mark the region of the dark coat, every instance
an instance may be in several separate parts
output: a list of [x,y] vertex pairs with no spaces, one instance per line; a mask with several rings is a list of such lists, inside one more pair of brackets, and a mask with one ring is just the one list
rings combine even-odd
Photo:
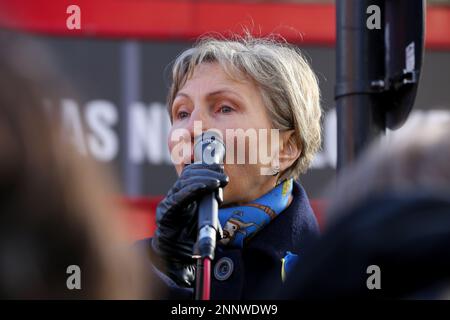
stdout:
[[[450,199],[447,194],[424,190],[416,190],[412,192],[397,193],[386,190],[384,194],[373,195],[346,210],[345,215],[322,235],[320,239],[304,253],[304,263],[294,268],[295,277],[287,284],[280,296],[284,299],[332,299],[341,298],[345,299],[362,298],[412,298],[425,299],[448,298],[450,274]],[[369,288],[367,282],[371,283],[370,277],[375,274],[375,270],[369,270],[368,266],[378,266],[380,290]]]
[[[289,251],[300,256],[305,247],[319,235],[318,225],[306,194],[302,186],[295,181],[293,189],[293,200],[289,207],[281,213],[249,241],[243,249],[231,248],[224,246],[218,245],[212,267],[211,278],[212,282],[211,291],[211,299],[258,299],[271,298],[281,284],[282,260]],[[149,263],[150,270],[158,276],[156,286],[160,286],[168,290],[168,299],[193,299],[193,289],[187,288],[181,288]],[[137,245],[147,250],[151,245],[152,238],[139,241]]]

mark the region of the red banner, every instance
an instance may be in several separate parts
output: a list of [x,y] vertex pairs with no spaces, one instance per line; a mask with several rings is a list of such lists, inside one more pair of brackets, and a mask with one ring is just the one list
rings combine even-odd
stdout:
[[[255,35],[266,35],[273,32],[280,34],[292,43],[333,46],[335,41],[335,4],[243,2],[183,0],[74,0],[0,0],[0,26],[8,28],[51,35],[120,38],[137,38],[163,40],[193,40],[202,35],[213,32],[226,33],[230,31],[241,32],[243,27],[248,27]],[[426,44],[429,49],[450,49],[450,6],[429,6],[427,14],[426,35]],[[67,23],[74,11],[68,10],[71,5],[75,5],[79,8],[80,18],[80,29],[69,29]]]

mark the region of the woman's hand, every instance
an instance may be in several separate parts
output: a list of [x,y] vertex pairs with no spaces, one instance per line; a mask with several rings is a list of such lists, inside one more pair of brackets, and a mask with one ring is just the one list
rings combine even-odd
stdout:
[[187,286],[191,286],[195,279],[195,261],[192,257],[193,255],[193,249],[197,236],[197,201],[203,196],[216,190],[220,187],[224,187],[228,182],[228,177],[224,174],[222,165],[191,164],[185,167],[174,185],[169,191],[167,195],[160,203],[157,208],[156,216],[157,222],[157,228],[152,243],[153,251],[164,261],[166,271],[170,278],[180,285]]

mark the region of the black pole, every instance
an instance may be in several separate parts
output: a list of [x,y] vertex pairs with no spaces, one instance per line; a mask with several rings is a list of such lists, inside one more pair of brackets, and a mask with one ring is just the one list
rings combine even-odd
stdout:
[[[382,91],[384,87],[385,59],[384,28],[384,1],[364,0],[337,0],[336,7],[337,34],[336,51],[336,89],[335,96],[337,112],[337,145],[338,149],[337,162],[338,171],[356,159],[358,155],[374,138],[385,130],[385,119],[384,112],[381,112],[382,104]],[[368,29],[367,22],[369,15],[366,9],[371,5],[376,5],[380,8],[381,16],[381,29]]]

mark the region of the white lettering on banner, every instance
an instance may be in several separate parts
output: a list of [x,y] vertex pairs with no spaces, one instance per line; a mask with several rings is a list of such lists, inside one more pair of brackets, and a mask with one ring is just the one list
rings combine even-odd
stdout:
[[62,121],[64,129],[66,135],[71,141],[77,149],[82,155],[86,155],[87,153],[86,147],[84,139],[84,134],[82,122],[79,108],[77,102],[73,100],[69,99],[63,99],[61,102]]
[[167,135],[163,136],[164,130],[164,126],[169,120],[166,109],[161,103],[154,103],[149,106],[147,106],[137,101],[130,106],[129,119],[129,138],[128,142],[130,158],[132,162],[140,164],[147,160],[153,164],[162,164],[165,160],[170,159],[170,155],[164,155],[164,149],[167,149]]
[[88,134],[87,140],[88,142],[89,148],[94,158],[101,161],[112,161],[118,153],[118,138],[112,127],[118,122],[118,113],[116,108],[111,102],[104,100],[95,100],[86,104],[86,122],[92,133]]

